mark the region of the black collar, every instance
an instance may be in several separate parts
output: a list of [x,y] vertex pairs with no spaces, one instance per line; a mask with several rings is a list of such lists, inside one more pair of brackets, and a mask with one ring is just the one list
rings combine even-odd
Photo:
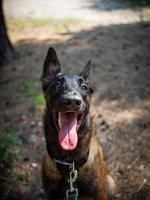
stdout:
[[87,162],[89,154],[89,149],[84,155],[77,160],[72,161],[68,160],[58,160],[54,158],[52,159],[56,162],[58,169],[62,167],[63,165],[63,167],[68,166],[70,167],[74,161],[75,168],[78,169]]
[[70,167],[74,161],[75,168],[78,169],[87,162],[89,155],[89,148],[86,152],[86,153],[77,160],[70,161],[69,159],[59,160],[54,157],[49,147],[48,149],[47,147],[48,153],[51,159],[55,162],[56,162],[57,167],[59,171],[62,171],[64,169],[68,169],[68,167]]

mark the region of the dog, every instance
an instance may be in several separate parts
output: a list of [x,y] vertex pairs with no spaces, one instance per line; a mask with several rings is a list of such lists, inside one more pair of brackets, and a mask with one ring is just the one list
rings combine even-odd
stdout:
[[90,107],[93,90],[90,85],[90,74],[91,62],[90,60],[79,75],[67,75],[62,73],[60,64],[54,48],[50,47],[49,49],[44,63],[42,76],[41,78],[43,91],[46,103],[46,108],[43,123],[44,121],[44,128],[47,150],[42,163],[42,180],[47,198],[48,200],[65,199],[73,200],[77,199],[86,200],[107,200],[108,189],[114,185],[113,179],[107,174],[101,146],[97,138],[96,133],[95,120],[90,111]]

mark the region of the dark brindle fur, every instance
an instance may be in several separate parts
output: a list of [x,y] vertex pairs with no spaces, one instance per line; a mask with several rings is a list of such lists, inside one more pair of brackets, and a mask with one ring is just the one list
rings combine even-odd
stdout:
[[[62,75],[59,62],[56,53],[53,48],[49,48],[44,65],[42,77],[42,83],[44,94],[46,101],[46,110],[44,118],[44,126],[47,148],[47,152],[44,157],[42,165],[42,178],[47,197],[50,200],[61,199],[65,199],[65,195],[68,184],[67,180],[69,175],[69,167],[56,163],[53,159],[72,161],[76,161],[75,166],[78,171],[78,178],[76,182],[76,187],[78,187],[79,193],[79,199],[104,200],[106,199],[108,186],[108,177],[106,174],[105,164],[100,144],[97,139],[95,128],[95,121],[91,115],[90,110],[90,104],[93,91],[90,87],[89,83],[90,61],[85,67],[79,76]],[[59,128],[58,118],[59,112],[71,112],[78,113],[78,118],[82,118],[77,132],[78,138],[77,146],[72,150],[65,150],[60,146],[58,138]],[[82,159],[85,158],[85,161]]]

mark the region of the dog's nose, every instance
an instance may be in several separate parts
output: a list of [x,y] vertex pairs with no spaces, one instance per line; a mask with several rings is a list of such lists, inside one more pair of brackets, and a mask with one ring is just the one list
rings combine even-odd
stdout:
[[80,107],[82,101],[81,101],[80,97],[68,97],[64,99],[64,102],[65,106],[69,107],[76,108]]

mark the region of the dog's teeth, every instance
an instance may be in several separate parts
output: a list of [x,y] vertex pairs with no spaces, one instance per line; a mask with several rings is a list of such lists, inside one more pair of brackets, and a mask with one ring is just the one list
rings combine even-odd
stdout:
[[60,116],[60,112],[58,115],[58,123],[59,127],[61,127],[61,123]]

